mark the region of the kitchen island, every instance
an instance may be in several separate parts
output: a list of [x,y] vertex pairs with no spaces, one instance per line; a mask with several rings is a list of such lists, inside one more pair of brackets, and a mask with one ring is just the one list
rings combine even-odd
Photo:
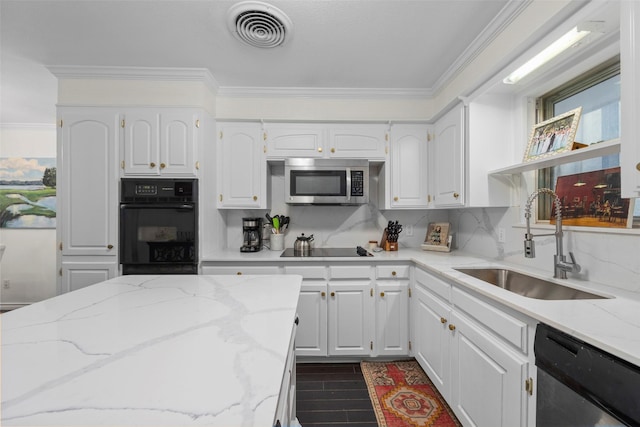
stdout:
[[74,425],[235,426],[273,426],[293,335],[301,277],[292,275],[268,276],[195,276],[123,276],[66,294],[2,315],[2,425],[70,426]]

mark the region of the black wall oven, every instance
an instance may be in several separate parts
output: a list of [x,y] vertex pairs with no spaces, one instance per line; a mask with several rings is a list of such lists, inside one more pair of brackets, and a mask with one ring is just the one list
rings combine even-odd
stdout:
[[197,202],[198,192],[196,179],[151,179],[123,178],[121,182],[120,211],[120,260],[123,274],[197,274],[198,258],[198,213]]

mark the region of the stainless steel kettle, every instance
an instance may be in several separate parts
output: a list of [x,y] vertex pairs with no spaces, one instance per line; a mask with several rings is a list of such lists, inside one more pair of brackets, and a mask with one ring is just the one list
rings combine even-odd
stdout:
[[312,249],[312,242],[314,238],[313,235],[305,236],[303,232],[301,235],[297,237],[296,241],[294,243],[294,256],[310,256]]

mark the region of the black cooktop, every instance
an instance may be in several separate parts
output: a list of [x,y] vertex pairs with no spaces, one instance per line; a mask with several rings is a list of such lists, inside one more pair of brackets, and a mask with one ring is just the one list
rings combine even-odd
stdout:
[[[351,248],[312,248],[310,255],[304,255],[307,257],[359,257],[355,247]],[[280,257],[302,257],[299,255],[294,255],[294,248],[286,248]]]

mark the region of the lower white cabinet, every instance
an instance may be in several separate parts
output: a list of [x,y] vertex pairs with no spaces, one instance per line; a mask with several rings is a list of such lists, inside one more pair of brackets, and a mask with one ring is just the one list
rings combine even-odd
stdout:
[[375,318],[376,327],[374,344],[375,354],[379,356],[405,356],[409,354],[409,292],[410,266],[376,266],[375,303],[376,307]]
[[526,343],[529,325],[511,316],[463,291],[444,282],[416,268],[415,292],[412,304],[412,324],[415,357],[449,404],[463,425],[509,427],[529,425],[528,407],[530,396],[525,389],[531,363]]
[[327,285],[326,281],[318,280],[308,280],[304,279],[302,284],[299,298],[298,307],[299,324],[298,328],[296,344],[296,351],[299,356],[327,356],[328,352],[327,333]]
[[372,266],[328,266],[295,265],[284,267],[285,274],[298,274],[304,276],[298,306],[299,323],[296,341],[296,355],[301,356],[368,356],[373,354],[373,337],[375,324],[374,293],[373,281],[371,280]]
[[343,355],[353,356],[358,355],[367,356],[373,353],[373,328],[374,321],[373,283],[369,280],[329,281],[328,324],[328,354],[332,356]]
[[293,425],[296,418],[296,356],[295,351],[296,329],[296,325],[294,325],[291,336],[289,349],[284,369],[275,417],[273,423],[274,427],[284,427]]
[[108,261],[103,262],[97,261],[62,262],[59,272],[60,278],[60,285],[59,294],[73,291],[87,286],[105,281],[118,276],[118,266],[115,259]]

